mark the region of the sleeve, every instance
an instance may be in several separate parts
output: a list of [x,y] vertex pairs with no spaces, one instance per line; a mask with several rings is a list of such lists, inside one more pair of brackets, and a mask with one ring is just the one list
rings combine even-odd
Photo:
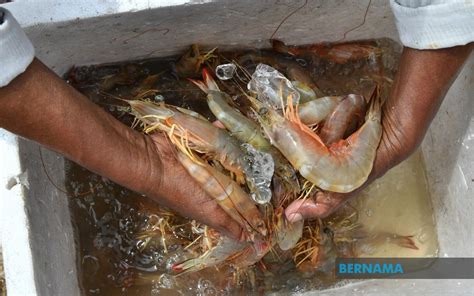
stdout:
[[474,41],[474,0],[390,0],[391,7],[395,18],[401,41],[405,46],[417,49],[431,49],[446,48],[460,45],[464,45]]
[[16,77],[25,71],[34,58],[34,48],[32,44],[17,22],[8,10],[0,7],[0,88],[8,84]]

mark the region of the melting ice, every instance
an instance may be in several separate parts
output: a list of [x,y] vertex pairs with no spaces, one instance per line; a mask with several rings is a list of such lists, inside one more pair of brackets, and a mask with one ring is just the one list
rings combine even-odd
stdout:
[[272,193],[270,187],[272,178],[274,171],[274,162],[272,156],[268,153],[263,152],[256,150],[251,144],[242,144],[243,147],[246,152],[246,158],[244,170],[249,187],[251,191],[251,197],[256,203],[263,204],[268,203],[271,199]]
[[280,98],[280,94],[282,95],[284,104],[286,107],[288,96],[292,97],[293,104],[297,104],[300,98],[300,94],[288,79],[282,74],[271,66],[264,64],[258,64],[255,71],[252,75],[252,79],[248,84],[248,89],[257,94],[258,100],[271,106],[276,109],[282,109],[282,99]]

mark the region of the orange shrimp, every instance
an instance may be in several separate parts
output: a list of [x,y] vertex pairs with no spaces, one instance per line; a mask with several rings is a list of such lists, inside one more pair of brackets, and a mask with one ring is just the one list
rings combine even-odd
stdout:
[[327,118],[319,135],[322,141],[328,146],[342,139],[347,134],[352,134],[358,126],[359,123],[362,122],[366,111],[366,103],[363,96],[351,94],[346,96],[337,106],[331,114]]
[[[322,189],[342,193],[350,192],[361,186],[366,180],[371,171],[382,133],[381,118],[381,99],[376,91],[377,96],[373,100],[365,122],[356,132],[346,139],[328,146],[325,145],[319,136],[301,122],[293,105],[289,103],[283,117],[272,109],[265,106],[255,98],[248,97],[256,110],[256,114],[265,132],[272,142],[299,172],[306,179]],[[293,100],[289,96],[288,101]]]
[[381,55],[382,51],[381,49],[372,45],[359,42],[355,43],[342,43],[333,45],[317,44],[306,46],[288,46],[278,40],[273,40],[272,42],[274,51],[300,56],[309,54],[313,54],[329,60],[339,64],[344,64],[350,61],[366,59],[372,56],[377,56]]

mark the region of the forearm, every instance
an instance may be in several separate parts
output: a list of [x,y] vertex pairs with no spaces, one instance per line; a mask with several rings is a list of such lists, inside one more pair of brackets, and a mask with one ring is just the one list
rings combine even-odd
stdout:
[[[7,86],[0,89],[0,126],[14,133],[38,142],[63,154],[70,159],[99,174],[103,175],[120,184],[140,192],[145,192],[150,185],[144,180],[161,180],[159,158],[151,147],[151,140],[146,137],[122,124],[65,83],[39,61],[35,60],[26,71],[15,79]],[[143,163],[149,161],[153,163]],[[147,172],[147,176],[142,175]]]
[[388,170],[407,158],[419,146],[425,135],[430,124],[437,112],[449,88],[472,50],[472,44],[469,45],[437,50],[416,50],[408,48],[404,48],[398,71],[390,97],[384,105],[382,122],[383,130],[382,139],[378,150],[373,172],[372,178],[380,177]]

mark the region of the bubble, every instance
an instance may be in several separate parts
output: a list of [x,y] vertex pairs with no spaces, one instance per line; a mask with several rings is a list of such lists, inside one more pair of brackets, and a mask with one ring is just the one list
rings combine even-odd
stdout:
[[373,210],[369,208],[367,208],[366,210],[365,208],[365,213],[368,217],[372,217],[373,215]]
[[201,278],[198,280],[197,287],[197,294],[200,295],[204,296],[217,295],[217,293],[216,289],[212,283],[211,281]]

